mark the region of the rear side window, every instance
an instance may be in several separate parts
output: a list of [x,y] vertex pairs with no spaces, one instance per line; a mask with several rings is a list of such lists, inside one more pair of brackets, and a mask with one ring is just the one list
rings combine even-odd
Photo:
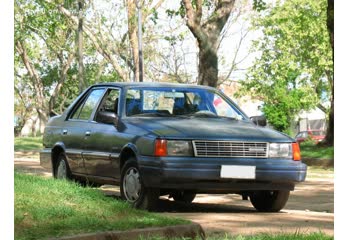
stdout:
[[92,90],[86,100],[81,103],[80,104],[80,105],[73,113],[70,119],[89,120],[91,115],[98,103],[100,99],[105,91],[105,89],[94,89],[96,90]]

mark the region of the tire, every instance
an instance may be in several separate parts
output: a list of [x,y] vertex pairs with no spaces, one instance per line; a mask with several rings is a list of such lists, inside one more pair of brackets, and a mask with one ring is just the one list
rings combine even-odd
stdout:
[[259,191],[255,192],[250,195],[250,201],[257,211],[262,212],[278,212],[284,207],[287,202],[289,197],[290,191],[278,190],[280,191]]
[[196,193],[191,191],[176,191],[172,193],[171,196],[176,202],[191,203],[195,199],[196,195]]
[[56,163],[56,165],[54,171],[54,177],[57,179],[62,179],[71,180],[72,178],[69,166],[67,162],[65,154],[61,153],[58,157]]
[[133,207],[146,210],[156,210],[157,204],[159,197],[159,189],[145,187],[142,181],[142,177],[138,168],[136,160],[134,158],[130,158],[125,164],[122,169],[121,174],[121,186],[120,184],[121,197],[132,205]]

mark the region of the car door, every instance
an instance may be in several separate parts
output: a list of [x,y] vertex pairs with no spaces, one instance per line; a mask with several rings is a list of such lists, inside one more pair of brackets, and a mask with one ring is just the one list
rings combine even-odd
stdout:
[[86,171],[82,155],[85,145],[85,140],[87,136],[91,130],[91,122],[92,114],[97,106],[99,101],[102,97],[106,89],[104,88],[95,88],[88,93],[84,99],[77,103],[73,110],[68,117],[68,119],[64,124],[62,130],[62,138],[66,148],[66,154],[71,172],[76,173],[85,174]]
[[89,136],[86,136],[84,141],[85,145],[83,153],[84,162],[87,174],[89,175],[103,177],[116,178],[119,172],[119,154],[124,143],[122,140],[115,124],[103,122],[97,118],[98,113],[101,111],[113,113],[117,116],[119,103],[120,89],[116,88],[109,88],[107,91],[99,106],[96,111],[95,116],[91,122]]

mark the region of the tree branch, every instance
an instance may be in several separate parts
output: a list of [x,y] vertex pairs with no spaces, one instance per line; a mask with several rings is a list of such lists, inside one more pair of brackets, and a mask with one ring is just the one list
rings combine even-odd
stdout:
[[[110,53],[111,51],[108,44],[102,44],[106,46],[102,46],[99,40],[96,36],[98,35],[87,26],[84,26],[83,30],[86,35],[87,35],[94,45],[97,51],[111,63],[113,67],[121,78],[125,81],[128,79],[127,74],[119,65],[117,59]],[[78,25],[78,18],[73,15],[66,9],[61,5],[56,6],[62,14],[63,13],[70,21],[72,25],[72,27],[76,29]]]

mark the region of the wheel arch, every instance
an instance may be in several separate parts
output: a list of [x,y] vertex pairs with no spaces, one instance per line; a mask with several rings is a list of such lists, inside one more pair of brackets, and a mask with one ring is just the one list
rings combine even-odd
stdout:
[[134,144],[128,143],[122,148],[119,159],[119,165],[120,173],[125,163],[130,157],[134,157],[137,162],[137,152],[138,154],[137,148]]
[[58,157],[61,153],[65,153],[66,149],[64,144],[61,142],[57,142],[52,149],[51,154],[52,170],[54,177],[55,175],[55,169],[57,165],[57,161]]

